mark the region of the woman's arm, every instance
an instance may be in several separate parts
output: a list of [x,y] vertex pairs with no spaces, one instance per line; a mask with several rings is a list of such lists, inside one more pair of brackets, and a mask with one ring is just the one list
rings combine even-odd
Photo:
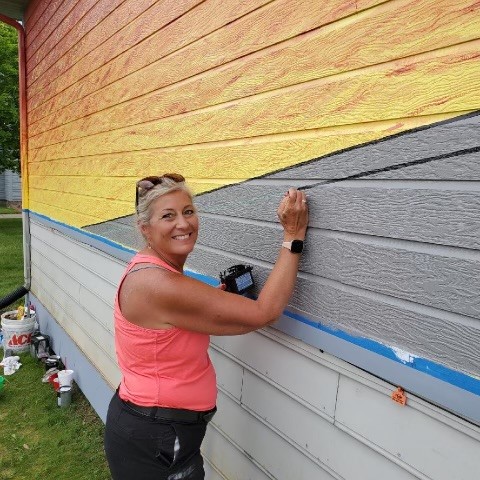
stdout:
[[[191,278],[171,272],[154,269],[143,270],[127,277],[121,292],[121,303],[123,315],[131,321],[147,328],[167,328],[171,326],[214,335],[232,335],[245,333],[260,328],[273,322],[279,317],[287,305],[293,291],[297,275],[300,255],[280,246],[280,250],[276,263],[257,299],[254,300],[217,289]],[[284,228],[284,240],[304,239],[308,221],[308,210],[304,193],[291,188],[280,204],[277,213]]]

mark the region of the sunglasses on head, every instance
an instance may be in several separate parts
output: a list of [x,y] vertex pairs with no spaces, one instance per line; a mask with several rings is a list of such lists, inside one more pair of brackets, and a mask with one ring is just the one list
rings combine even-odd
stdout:
[[137,209],[138,203],[140,197],[146,194],[146,193],[157,185],[161,184],[165,179],[170,179],[177,183],[185,182],[185,179],[182,175],[174,173],[167,173],[161,176],[149,176],[144,178],[140,180],[136,183],[136,196],[135,205]]

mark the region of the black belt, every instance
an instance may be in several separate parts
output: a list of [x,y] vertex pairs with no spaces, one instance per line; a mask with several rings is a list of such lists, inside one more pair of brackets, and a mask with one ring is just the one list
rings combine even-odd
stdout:
[[151,406],[152,407],[139,406],[128,401],[122,400],[123,403],[131,410],[136,413],[153,419],[186,423],[208,423],[213,417],[217,409],[216,407],[208,411],[199,411]]

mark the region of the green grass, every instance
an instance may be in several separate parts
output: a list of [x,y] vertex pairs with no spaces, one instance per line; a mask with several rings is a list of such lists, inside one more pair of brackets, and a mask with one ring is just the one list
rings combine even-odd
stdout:
[[21,213],[16,210],[8,207],[2,206],[0,204],[0,214],[16,214]]
[[[56,395],[52,387],[40,381],[45,372],[43,364],[37,362],[27,354],[22,354],[21,359],[22,367],[13,375],[5,377],[6,381],[0,395],[0,480],[30,480],[34,479],[77,480],[106,480],[110,478],[103,448],[104,425],[78,388],[74,390],[71,407],[61,408],[57,406]],[[22,219],[0,219],[0,299],[24,283],[23,270]],[[22,303],[22,298],[4,310],[10,310]],[[3,349],[0,353],[3,357]]]
[[35,360],[28,353],[21,356],[22,367],[13,375],[5,377],[6,381],[0,395],[0,480],[54,479],[59,480],[107,480],[111,478],[108,469],[103,448],[103,424],[79,389],[74,387],[71,406],[63,408],[58,407],[56,395],[52,385],[40,382],[45,370],[43,364]]
[[[23,243],[22,218],[15,218],[13,219],[0,219],[0,298],[2,298],[24,284],[23,250],[22,241]],[[12,308],[7,307],[3,309],[4,312]],[[17,301],[15,307],[20,303]]]

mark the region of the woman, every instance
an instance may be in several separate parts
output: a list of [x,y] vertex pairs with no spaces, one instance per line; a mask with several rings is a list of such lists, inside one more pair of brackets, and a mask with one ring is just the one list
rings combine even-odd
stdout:
[[209,335],[238,335],[255,330],[274,322],[285,308],[294,288],[301,249],[308,222],[308,211],[304,193],[291,188],[281,201],[277,212],[284,229],[284,241],[273,269],[256,300],[217,289],[182,274],[183,267],[197,240],[199,223],[192,196],[180,174],[166,174],[160,177],[147,177],[137,183],[136,197],[138,226],[147,244],[131,261],[119,285],[115,302],[115,337],[117,357],[122,376],[121,383],[110,404],[106,421],[105,448],[113,480],[152,479],[204,480],[203,460],[199,451],[208,422],[216,411],[216,386],[215,373],[208,355]]

